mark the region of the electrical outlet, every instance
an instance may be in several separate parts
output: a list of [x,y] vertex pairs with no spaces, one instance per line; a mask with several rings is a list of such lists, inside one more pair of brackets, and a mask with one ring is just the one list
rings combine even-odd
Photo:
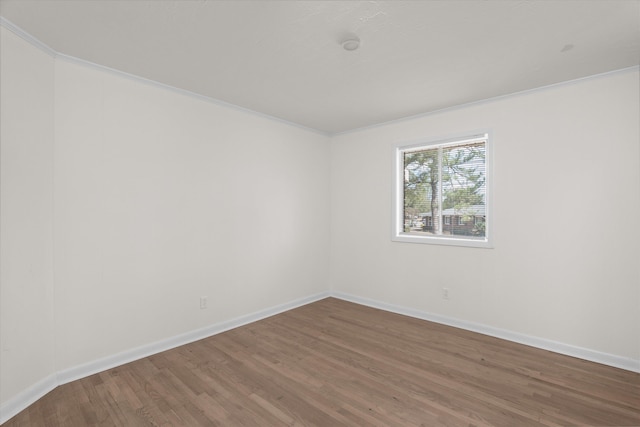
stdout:
[[449,289],[445,287],[446,288],[442,288],[442,298],[446,300],[449,300]]
[[200,309],[206,309],[207,307],[207,297],[205,296],[201,296],[200,299]]

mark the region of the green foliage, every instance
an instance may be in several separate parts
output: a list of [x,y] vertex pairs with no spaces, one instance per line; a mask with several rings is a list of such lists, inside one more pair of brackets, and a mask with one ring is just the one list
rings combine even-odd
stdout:
[[420,213],[431,212],[434,218],[438,211],[439,160],[439,155],[438,150],[431,149],[417,152],[406,153],[404,159],[405,180],[404,185],[405,217],[417,215]]
[[[443,209],[454,208],[463,212],[468,206],[484,204],[484,195],[485,177],[484,170],[485,148],[484,143],[472,143],[472,144],[444,147],[427,148],[420,151],[408,152],[404,154],[404,198],[405,218],[412,218],[422,213],[430,212],[432,218],[436,218]],[[434,221],[434,230],[437,234],[438,221]],[[441,188],[443,194],[441,201],[438,193]]]
[[476,236],[485,236],[486,230],[486,223],[483,221],[474,225],[474,227],[472,231],[472,234]]
[[427,186],[425,183],[417,182],[409,186],[410,185],[405,185],[405,215],[417,216],[422,212],[429,210],[428,193]]
[[478,189],[474,187],[464,187],[462,188],[455,188],[444,192],[443,209],[455,208],[457,210],[464,210],[464,208],[474,205],[480,205],[484,203],[483,195],[478,193]]

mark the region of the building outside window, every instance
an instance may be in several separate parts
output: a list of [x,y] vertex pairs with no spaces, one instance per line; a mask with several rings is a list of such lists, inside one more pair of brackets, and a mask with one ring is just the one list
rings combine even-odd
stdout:
[[[394,207],[392,240],[402,242],[429,243],[484,247],[490,247],[490,230],[488,226],[490,211],[490,142],[488,133],[423,143],[401,144],[394,147]],[[416,224],[415,218],[419,218],[421,227],[405,225]]]

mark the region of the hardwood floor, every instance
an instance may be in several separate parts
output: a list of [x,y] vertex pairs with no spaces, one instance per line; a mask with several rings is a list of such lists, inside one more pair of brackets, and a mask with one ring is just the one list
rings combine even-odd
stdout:
[[133,362],[59,387],[7,422],[5,427],[22,426],[268,426],[291,425],[328,426],[558,426],[580,425],[601,426],[640,426],[640,374],[609,367],[445,326],[329,298],[300,308],[181,347]]

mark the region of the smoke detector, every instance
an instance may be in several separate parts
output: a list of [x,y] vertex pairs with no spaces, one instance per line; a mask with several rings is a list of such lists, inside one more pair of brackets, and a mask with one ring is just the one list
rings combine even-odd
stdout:
[[352,51],[357,50],[360,44],[360,40],[357,36],[353,35],[350,36],[341,41],[341,44],[344,49],[348,51]]

